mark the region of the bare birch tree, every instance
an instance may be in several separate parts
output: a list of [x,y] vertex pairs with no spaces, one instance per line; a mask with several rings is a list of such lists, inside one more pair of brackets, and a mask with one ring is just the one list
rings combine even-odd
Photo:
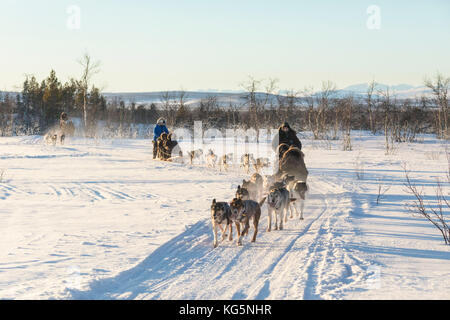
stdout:
[[92,61],[92,57],[86,52],[81,59],[77,62],[82,66],[83,73],[80,82],[80,88],[82,92],[83,100],[83,119],[85,131],[87,130],[88,122],[87,120],[88,116],[87,104],[88,96],[88,92],[90,85],[91,80],[94,75],[100,72],[100,61]]

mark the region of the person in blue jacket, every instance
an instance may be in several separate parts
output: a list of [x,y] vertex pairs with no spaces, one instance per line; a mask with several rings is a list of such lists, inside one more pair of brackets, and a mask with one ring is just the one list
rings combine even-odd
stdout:
[[169,131],[166,126],[166,120],[163,118],[159,118],[157,121],[157,123],[154,129],[154,135],[152,143],[153,143],[153,159],[155,159],[157,155],[157,140],[161,135],[163,133],[169,134]]

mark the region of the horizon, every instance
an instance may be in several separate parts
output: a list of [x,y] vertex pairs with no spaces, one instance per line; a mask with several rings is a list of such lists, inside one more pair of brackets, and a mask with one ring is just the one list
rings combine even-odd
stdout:
[[423,79],[439,73],[450,75],[450,62],[447,56],[450,46],[447,39],[450,29],[450,3],[444,0],[424,1],[351,1],[336,3],[328,0],[317,3],[287,0],[280,3],[239,2],[233,1],[210,3],[203,0],[159,2],[135,0],[124,3],[113,1],[60,1],[56,4],[49,0],[32,1],[22,0],[5,0],[0,6],[0,26],[6,47],[0,52],[0,59],[7,62],[2,67],[0,91],[20,91],[26,75],[33,75],[41,81],[54,69],[61,82],[81,76],[81,66],[76,62],[86,52],[101,63],[100,73],[94,76],[93,83],[107,93],[179,91],[215,92],[240,91],[240,85],[251,76],[258,80],[274,78],[279,80],[278,90],[301,90],[308,86],[320,91],[321,82],[331,80],[340,90],[352,85],[374,81],[391,86],[405,83],[416,87],[423,86]]

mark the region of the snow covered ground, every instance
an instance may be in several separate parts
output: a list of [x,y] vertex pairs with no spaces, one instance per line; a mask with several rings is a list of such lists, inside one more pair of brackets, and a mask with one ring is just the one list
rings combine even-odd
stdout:
[[[429,201],[433,200],[435,180],[438,176],[444,182],[448,166],[444,145],[430,136],[423,137],[421,142],[399,145],[393,154],[385,155],[382,137],[353,131],[353,151],[341,151],[340,141],[328,143],[302,138],[309,175],[310,190],[305,210],[305,221],[289,220],[284,231],[266,232],[267,210],[265,205],[256,244],[246,238],[242,247],[226,240],[213,250],[209,208],[212,199],[231,200],[237,186],[247,176],[236,168],[227,173],[198,164],[193,165],[152,161],[150,140],[100,140],[68,139],[66,146],[45,146],[41,137],[0,138],[0,298],[7,299],[444,299],[450,299],[450,246],[446,246],[439,232],[428,222],[417,216],[412,216],[404,206],[414,198],[405,191],[402,164],[406,162],[414,182],[423,187]],[[376,200],[380,184],[386,192],[377,205]],[[449,193],[448,184],[444,184],[445,194]]]

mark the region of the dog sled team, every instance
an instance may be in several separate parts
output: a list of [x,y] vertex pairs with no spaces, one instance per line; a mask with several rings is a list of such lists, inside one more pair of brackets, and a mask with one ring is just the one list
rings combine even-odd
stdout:
[[[268,219],[267,232],[272,231],[272,220],[274,220],[274,230],[283,230],[283,224],[294,217],[294,210],[298,218],[303,219],[304,204],[308,187],[307,182],[308,172],[304,160],[304,155],[301,149],[301,143],[294,132],[285,122],[279,129],[278,137],[274,139],[273,147],[278,154],[278,165],[277,172],[273,175],[261,176],[258,172],[254,173],[248,181],[244,179],[242,185],[239,185],[231,202],[213,200],[211,207],[211,218],[214,236],[213,246],[218,247],[218,229],[221,229],[222,241],[226,239],[233,240],[233,224],[235,225],[238,239],[237,244],[242,246],[242,238],[248,234],[251,222],[253,226],[253,235],[250,241],[255,243],[261,218],[263,204],[267,202],[268,212]],[[244,159],[241,163],[245,166],[248,162]],[[247,160],[251,157],[244,155]]]
[[[173,139],[173,135],[169,132],[164,118],[159,118],[154,129],[153,144],[153,159],[156,159],[166,161],[172,161],[181,159],[183,163],[183,153],[177,142]],[[188,160],[191,165],[197,161],[201,161],[204,157],[208,168],[218,168],[221,170],[228,171],[232,163],[235,163],[233,153],[226,154],[219,157],[210,149],[205,155],[203,149],[197,149],[188,152],[186,155]],[[252,154],[245,154],[241,157],[240,165],[248,174],[251,168],[254,168],[256,172],[260,172],[261,169],[269,166],[270,162],[268,158],[259,158],[255,159]]]
[[[262,212],[262,206],[267,202],[268,212],[268,232],[272,231],[272,220],[274,220],[274,230],[283,230],[283,224],[287,223],[288,218],[294,218],[294,210],[298,218],[303,219],[304,204],[308,190],[307,181],[308,172],[304,160],[304,155],[301,150],[302,145],[294,130],[285,122],[279,129],[277,135],[273,138],[272,148],[278,154],[276,166],[278,171],[274,174],[262,176],[260,173],[262,168],[269,166],[269,159],[265,158],[255,159],[252,154],[245,154],[241,157],[240,166],[248,175],[252,166],[256,171],[247,182],[244,178],[242,185],[239,185],[231,202],[213,200],[211,207],[211,215],[214,238],[214,247],[218,247],[218,228],[221,232],[223,241],[228,235],[229,241],[233,240],[233,225],[235,225],[238,239],[237,244],[242,246],[242,240],[249,232],[251,222],[253,226],[253,235],[251,241],[255,243],[257,235]],[[153,147],[153,158],[172,162],[174,153],[183,158],[181,150],[166,126],[165,119],[159,118],[154,130]],[[210,149],[205,157],[207,166],[213,168],[218,166],[220,170],[227,171],[233,158],[233,154],[226,154],[219,157]],[[188,152],[188,157],[191,164],[197,159],[203,158],[203,150],[199,149]]]
[[[299,218],[303,220],[304,203],[308,189],[307,183],[308,171],[305,165],[303,152],[301,151],[302,145],[294,130],[285,122],[279,129],[277,135],[273,138],[272,148],[278,154],[275,174],[262,176],[260,173],[262,168],[269,166],[269,158],[254,158],[252,154],[245,154],[241,157],[240,166],[248,175],[252,166],[256,171],[247,182],[244,178],[242,185],[239,185],[235,193],[235,197],[229,203],[224,201],[219,202],[214,199],[211,206],[211,215],[214,237],[214,247],[218,246],[217,229],[221,230],[223,241],[228,236],[229,240],[233,240],[233,223],[236,228],[238,238],[237,243],[242,246],[242,238],[249,233],[250,223],[253,223],[253,230],[252,242],[256,241],[263,205],[266,201],[268,209],[268,219],[267,232],[272,231],[272,220],[274,220],[274,230],[283,230],[283,224],[287,223],[288,217],[292,219],[294,211]],[[183,154],[177,142],[167,128],[165,119],[159,118],[154,129],[153,146],[153,159],[158,159],[172,162],[174,153],[183,159]],[[52,129],[45,135],[45,141],[54,145],[59,141],[63,146],[66,135],[73,135],[74,128],[73,123],[68,121],[67,113],[63,112],[60,117],[59,126]],[[218,165],[220,170],[227,171],[233,158],[233,154],[226,154],[219,157],[210,149],[206,155],[207,166],[214,168]],[[191,164],[197,159],[203,157],[203,151],[199,149],[187,153]]]
[[66,136],[73,136],[75,129],[73,122],[68,120],[68,116],[66,112],[62,112],[59,120],[59,124],[49,130],[44,137],[44,141],[48,144],[56,145],[59,140],[60,145],[64,145]]

